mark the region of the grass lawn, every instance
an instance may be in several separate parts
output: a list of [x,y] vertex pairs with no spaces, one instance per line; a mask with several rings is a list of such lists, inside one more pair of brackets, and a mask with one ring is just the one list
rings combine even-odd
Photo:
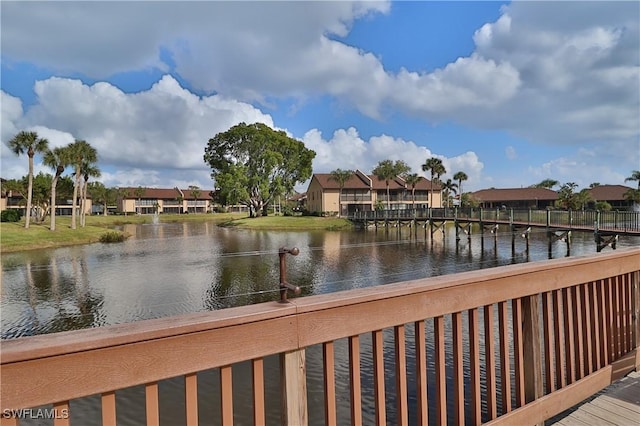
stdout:
[[[78,226],[76,230],[69,229],[71,220],[69,216],[60,216],[56,218],[56,231],[51,231],[49,227],[50,221],[39,224],[31,222],[29,230],[24,228],[24,221],[13,223],[0,223],[0,252],[4,253],[27,250],[57,247],[98,242],[101,236],[116,226],[127,224],[137,224],[152,223],[154,217],[150,215],[131,215],[129,216],[87,216],[85,228]],[[249,218],[244,214],[225,214],[211,214],[159,215],[159,222],[164,223],[195,221],[214,221],[226,226],[252,229],[275,230],[293,229],[298,230],[313,230],[318,229],[329,230],[350,229],[351,225],[346,219],[313,217],[308,216],[302,217],[270,216],[258,218]]]

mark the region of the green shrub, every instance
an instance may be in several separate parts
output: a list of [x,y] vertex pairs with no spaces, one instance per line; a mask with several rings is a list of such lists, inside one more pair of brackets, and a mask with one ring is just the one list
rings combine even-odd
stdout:
[[124,233],[116,231],[108,231],[100,236],[100,242],[105,243],[110,243],[121,242],[125,241],[127,237]]
[[0,213],[0,221],[3,222],[18,222],[20,219],[20,215],[19,211],[12,209],[8,209],[3,211]]

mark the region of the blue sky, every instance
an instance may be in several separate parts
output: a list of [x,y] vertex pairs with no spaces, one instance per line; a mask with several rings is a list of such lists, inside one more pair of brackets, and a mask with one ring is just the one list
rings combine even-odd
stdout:
[[337,168],[357,168],[369,173],[381,159],[405,160],[416,173],[429,156],[442,158],[450,179],[457,170],[469,175],[465,190],[529,186],[548,178],[585,187],[592,183],[625,184],[624,179],[640,166],[640,3],[635,1],[397,2],[247,2],[150,2],[1,2],[1,176],[14,179],[27,173],[27,161],[9,152],[5,143],[21,129],[35,130],[55,147],[83,138],[98,149],[102,180],[107,186],[214,187],[202,158],[208,139],[238,123],[259,121],[286,131],[315,151],[314,172],[325,173]]

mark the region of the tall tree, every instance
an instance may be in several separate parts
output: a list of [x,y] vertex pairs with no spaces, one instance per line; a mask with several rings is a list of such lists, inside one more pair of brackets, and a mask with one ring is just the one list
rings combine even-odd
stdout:
[[30,222],[33,186],[33,179],[34,157],[36,153],[44,153],[48,148],[48,140],[43,138],[38,137],[38,133],[34,132],[21,131],[8,141],[8,147],[17,155],[21,155],[26,152],[28,157],[29,163],[27,197],[25,221],[25,228],[29,228]]
[[107,217],[108,204],[114,193],[102,183],[97,181],[95,182],[88,182],[88,190],[91,195],[93,204],[94,203],[103,205],[103,215]]
[[415,190],[416,186],[420,181],[423,178],[416,173],[412,173],[410,174],[406,174],[404,175],[404,179],[407,185],[411,186],[412,202],[413,208],[415,208]]
[[462,197],[463,191],[462,186],[462,182],[468,180],[468,177],[466,173],[462,171],[459,171],[454,174],[453,179],[457,181],[458,183],[458,189],[460,196],[460,205],[462,208]]
[[403,160],[398,160],[394,162],[391,160],[384,160],[379,162],[377,166],[373,169],[372,174],[376,176],[380,180],[384,180],[386,185],[387,201],[387,209],[390,210],[390,180],[405,174],[411,169]]
[[192,185],[187,188],[191,191],[190,192],[191,196],[194,198],[194,213],[198,213],[197,212],[198,199],[201,194],[201,191],[199,187],[194,185]]
[[440,175],[446,173],[443,165],[442,160],[435,157],[432,157],[427,159],[425,163],[421,166],[423,171],[429,171],[431,175],[430,188],[430,203],[429,207],[433,208],[433,190],[434,178],[436,175]]
[[346,183],[349,179],[355,172],[352,170],[344,170],[339,168],[334,170],[330,172],[330,179],[335,181],[339,185],[339,190],[338,217],[340,217],[342,213],[342,195],[343,189]]
[[92,164],[97,162],[97,153],[96,149],[84,140],[76,140],[68,146],[70,158],[70,163],[74,168],[74,189],[72,201],[72,206],[71,229],[76,229],[78,199],[83,173],[83,168],[88,164]]
[[638,188],[636,189],[640,190],[640,170],[633,170],[631,176],[625,178],[625,182],[630,181],[637,181],[638,183]]
[[450,207],[450,195],[451,193],[455,194],[457,193],[458,185],[451,179],[447,179],[447,181],[443,183],[442,184],[443,193],[446,201],[447,207]]
[[305,147],[304,143],[287,136],[285,132],[274,130],[262,123],[247,124],[241,123],[224,132],[219,133],[208,141],[204,155],[204,160],[212,169],[211,175],[220,193],[220,198],[232,204],[243,204],[250,208],[250,216],[261,216],[265,207],[277,196],[292,191],[296,183],[305,181],[312,176],[312,162],[316,152]]
[[80,213],[80,223],[81,227],[84,227],[86,222],[86,211],[88,186],[88,182],[91,176],[96,178],[101,176],[101,172],[95,163],[87,163],[83,165],[83,172],[84,182],[82,188],[81,206]]
[[55,171],[55,174],[52,180],[51,187],[51,204],[50,231],[56,231],[56,195],[58,180],[70,162],[69,153],[68,148],[62,147],[57,147],[52,150],[47,150],[44,156],[43,163]]

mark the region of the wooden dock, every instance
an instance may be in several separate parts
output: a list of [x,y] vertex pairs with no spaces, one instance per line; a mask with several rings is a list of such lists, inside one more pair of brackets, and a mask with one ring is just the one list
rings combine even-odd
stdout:
[[632,372],[621,380],[609,386],[574,408],[554,417],[547,425],[568,426],[589,426],[610,425],[622,426],[629,425],[640,425],[640,372]]

